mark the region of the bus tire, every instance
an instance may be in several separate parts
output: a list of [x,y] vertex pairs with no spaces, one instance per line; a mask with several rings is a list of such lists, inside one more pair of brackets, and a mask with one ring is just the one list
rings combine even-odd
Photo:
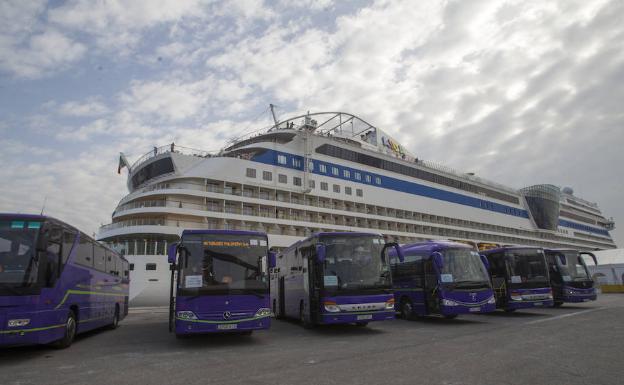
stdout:
[[357,322],[356,321],[355,326],[360,327],[366,327],[368,324],[368,322]]
[[251,336],[253,332],[253,330],[248,330],[240,332],[241,335],[246,336]]
[[65,332],[63,337],[54,344],[54,348],[63,349],[68,348],[73,342],[76,336],[77,328],[76,315],[72,309],[68,314],[67,319],[65,325]]
[[413,305],[410,299],[406,298],[403,298],[400,303],[400,313],[402,317],[403,318],[407,320],[411,320],[414,318],[413,309]]
[[563,302],[561,301],[556,301],[553,303],[553,307],[557,308],[558,307],[562,306]]
[[516,309],[511,309],[507,308],[503,310],[507,313],[511,313],[516,311]]
[[454,319],[459,315],[455,314],[451,314],[449,315],[444,315],[444,318],[447,319]]
[[118,328],[119,324],[120,313],[119,310],[119,305],[116,304],[115,306],[115,310],[114,315],[112,322],[109,326],[109,329],[113,330]]

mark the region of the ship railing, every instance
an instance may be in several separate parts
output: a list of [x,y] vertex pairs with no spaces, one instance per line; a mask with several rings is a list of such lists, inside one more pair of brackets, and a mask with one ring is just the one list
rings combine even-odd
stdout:
[[206,151],[172,144],[159,147],[154,147],[154,149],[144,154],[135,161],[131,166],[131,170],[134,170],[143,163],[150,159],[162,154],[171,153],[177,153],[185,155],[189,155],[203,158],[216,156],[218,153],[218,151]]

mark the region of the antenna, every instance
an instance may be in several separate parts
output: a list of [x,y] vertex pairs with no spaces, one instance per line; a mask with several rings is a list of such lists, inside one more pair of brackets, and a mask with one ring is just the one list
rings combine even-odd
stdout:
[[275,128],[277,129],[278,123],[274,110],[274,107],[276,107],[272,104],[268,105],[270,106],[271,113],[275,124]]
[[44,198],[44,199],[40,215],[43,215],[44,213],[45,206],[47,201],[47,194]]

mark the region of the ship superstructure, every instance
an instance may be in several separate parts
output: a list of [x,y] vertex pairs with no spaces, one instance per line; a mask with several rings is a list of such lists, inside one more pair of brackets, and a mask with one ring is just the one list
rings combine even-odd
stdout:
[[401,244],[440,238],[468,242],[484,247],[488,244],[506,245],[512,244],[589,250],[616,248],[608,232],[614,228],[614,222],[605,218],[596,204],[576,197],[571,189],[548,185],[538,185],[517,190],[416,158],[385,132],[351,114],[339,112],[324,112],[298,116],[277,123],[266,132],[234,141],[221,151],[212,153],[172,145],[156,148],[139,159],[129,168],[128,181],[129,194],[122,199],[113,213],[111,223],[101,227],[98,238],[126,255],[132,266],[131,298],[134,304],[162,304],[168,300],[168,282],[167,245],[178,240],[182,229],[234,229],[268,232],[270,246],[283,248],[315,232],[348,231],[378,232]]

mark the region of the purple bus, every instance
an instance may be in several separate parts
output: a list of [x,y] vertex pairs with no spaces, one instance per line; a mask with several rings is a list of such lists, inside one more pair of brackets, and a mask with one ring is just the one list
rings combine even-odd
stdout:
[[169,329],[179,337],[198,333],[233,332],[250,335],[254,330],[269,328],[271,312],[269,308],[268,258],[275,255],[268,251],[268,236],[263,232],[219,230],[184,230],[179,244],[173,244],[169,249],[169,262],[172,263]]
[[392,294],[392,283],[387,257],[388,248],[393,247],[400,253],[397,243],[386,243],[381,235],[370,233],[325,232],[316,234],[292,245],[277,257],[271,271],[271,297],[273,310],[277,318],[292,318],[299,319],[305,328],[325,324],[353,323],[360,326],[365,326],[371,321],[394,320],[394,298]]
[[0,214],[0,346],[8,346],[52,343],[59,348],[69,347],[77,334],[105,326],[115,329],[128,312],[128,291],[129,281],[128,262],[116,253],[69,225],[50,217],[38,215]]
[[406,245],[401,247],[404,257],[403,263],[393,258],[391,266],[396,308],[404,319],[410,319],[416,315],[436,314],[450,319],[466,313],[482,313],[495,311],[495,301],[487,269],[487,261],[478,254],[474,247],[461,243],[437,240]]
[[536,247],[512,246],[505,246],[481,252],[489,260],[489,269],[496,297],[497,308],[501,308],[508,312],[512,312],[518,309],[538,307],[549,307],[553,305],[553,298],[547,264],[543,249]]
[[546,249],[545,252],[550,274],[550,283],[553,290],[554,302],[555,307],[561,306],[565,302],[583,302],[596,300],[597,296],[592,279],[582,255],[589,255],[597,266],[597,260],[594,254],[588,252],[569,249]]

